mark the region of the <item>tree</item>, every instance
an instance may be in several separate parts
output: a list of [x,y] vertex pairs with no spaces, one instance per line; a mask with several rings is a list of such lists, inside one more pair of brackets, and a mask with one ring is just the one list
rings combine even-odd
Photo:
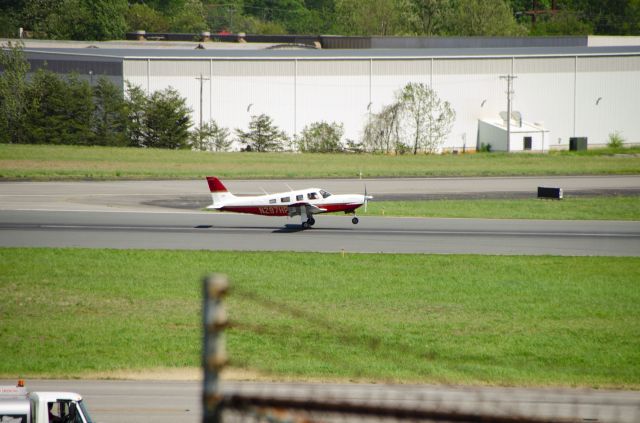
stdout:
[[448,15],[446,30],[447,35],[470,36],[514,36],[525,35],[527,31],[526,28],[518,24],[515,19],[511,7],[503,0],[452,0],[452,13]]
[[198,128],[191,133],[191,144],[194,149],[202,151],[216,151],[214,152],[228,151],[232,144],[232,141],[229,137],[229,131],[227,128],[221,127],[212,119],[210,122],[203,124],[202,128]]
[[236,131],[239,141],[246,146],[246,151],[255,151],[260,152],[275,151],[279,151],[283,149],[283,145],[288,141],[287,135],[274,124],[272,118],[264,114],[257,116],[252,116],[249,125],[249,131],[245,132],[240,129],[236,129]]
[[58,11],[60,6],[60,2],[55,0],[24,0],[20,13],[20,19],[24,28],[33,32],[38,37],[42,37],[47,38],[48,26],[47,26],[49,16]]
[[123,39],[127,28],[125,17],[128,9],[128,4],[127,0],[84,0],[89,12],[91,19],[87,24],[87,31],[84,39],[97,40],[104,40]]
[[588,23],[579,19],[578,15],[572,11],[560,11],[553,15],[539,20],[532,28],[530,34],[533,35],[554,35],[558,36],[569,35],[587,35],[593,33],[593,27]]
[[299,148],[301,152],[318,153],[323,153],[338,152],[343,150],[341,139],[344,132],[343,124],[334,122],[330,123],[322,121],[312,123],[304,127],[299,140]]
[[442,34],[450,13],[451,7],[451,0],[410,0],[412,16],[411,22],[415,34],[430,36]]
[[587,21],[593,26],[595,34],[622,35],[636,35],[640,34],[640,1],[636,0],[565,0],[565,9],[572,10],[578,12],[582,19]]
[[422,83],[410,83],[396,93],[394,102],[390,105],[385,106],[380,113],[374,114],[365,127],[363,139],[364,144],[372,151],[381,151],[387,153],[393,150],[401,155],[409,150],[416,154],[420,151],[431,153],[435,152],[441,147],[450,131],[455,118],[455,112],[449,103],[440,99],[432,88]]
[[139,86],[134,86],[127,82],[127,98],[126,102],[129,121],[127,135],[129,145],[137,147],[181,149],[190,147],[189,127],[191,127],[190,110],[186,105],[186,100],[180,96],[176,90],[170,87],[164,90],[155,92],[149,96]]
[[419,149],[431,153],[435,152],[443,143],[450,130],[455,119],[455,112],[448,102],[440,100],[435,91],[423,83],[409,83],[396,96],[401,105],[403,120],[402,127],[413,142],[405,144],[413,146],[413,154],[417,154]]
[[127,126],[128,122],[127,109],[127,105],[119,88],[104,77],[100,77],[96,85],[93,89],[94,105],[95,103],[93,119],[94,144],[99,145],[122,146],[127,145]]
[[24,127],[27,104],[27,91],[28,85],[26,77],[28,71],[30,67],[24,55],[22,44],[13,44],[9,42],[6,49],[0,49],[0,66],[3,70],[0,76],[0,142],[5,143],[21,143],[25,141],[24,136]]
[[26,117],[25,132],[26,142],[31,143],[93,145],[92,121],[93,107],[92,91],[88,82],[82,80],[75,74],[70,75],[66,80],[54,73],[45,69],[39,69],[35,74],[27,92],[28,104]]
[[15,3],[20,3],[19,1],[15,2],[11,0],[0,0],[0,37],[5,38],[15,38],[18,34],[20,25],[19,22],[19,12],[20,10]]
[[147,134],[146,125],[146,115],[147,105],[149,100],[145,92],[138,86],[133,85],[126,81],[126,109],[128,113],[127,139],[129,146],[136,147],[145,147],[147,142],[146,138]]
[[363,139],[363,143],[369,151],[378,152],[382,152],[387,154],[392,152],[399,153],[404,153],[407,148],[402,142],[400,135],[401,102],[395,102],[391,104],[384,106],[380,112],[372,115],[365,127]]
[[347,35],[361,35],[365,36],[374,35],[401,35],[410,31],[409,21],[405,14],[410,8],[408,0],[373,0],[366,2],[359,0],[336,0],[336,30]]
[[22,13],[26,28],[34,31],[40,36],[56,39],[95,40],[123,39],[126,29],[125,15],[129,6],[126,0],[26,0]]
[[127,27],[130,31],[143,30],[150,32],[164,32],[169,30],[169,24],[166,18],[157,11],[146,4],[132,4],[129,8],[126,18]]
[[192,125],[190,117],[191,110],[186,106],[186,100],[180,96],[178,92],[170,87],[164,90],[154,92],[148,100],[146,106],[145,114],[146,134],[145,147],[176,149],[182,149],[189,148],[189,129]]
[[170,30],[176,32],[187,32],[196,33],[207,29],[203,5],[200,0],[183,0],[183,6],[174,11],[170,16]]

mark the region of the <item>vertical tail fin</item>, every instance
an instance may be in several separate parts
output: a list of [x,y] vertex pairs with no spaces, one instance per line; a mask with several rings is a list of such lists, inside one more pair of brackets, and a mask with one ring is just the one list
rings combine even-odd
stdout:
[[206,178],[212,198],[212,204],[206,208],[218,209],[223,207],[227,202],[236,197],[230,193],[221,181],[216,177],[206,177]]

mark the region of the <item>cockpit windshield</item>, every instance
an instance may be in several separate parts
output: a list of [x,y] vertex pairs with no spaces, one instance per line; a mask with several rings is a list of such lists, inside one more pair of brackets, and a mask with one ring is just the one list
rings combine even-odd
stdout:
[[80,401],[79,405],[83,415],[84,415],[85,419],[87,423],[93,423],[93,421],[85,404],[84,401]]
[[322,190],[319,191],[323,198],[326,198],[332,195],[332,194],[326,191]]

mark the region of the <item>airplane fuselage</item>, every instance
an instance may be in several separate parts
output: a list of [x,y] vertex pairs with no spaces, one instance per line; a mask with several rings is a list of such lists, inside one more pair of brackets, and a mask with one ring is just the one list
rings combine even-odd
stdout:
[[[212,197],[212,204],[207,209],[240,213],[254,214],[266,216],[301,216],[302,228],[308,228],[314,225],[315,221],[313,215],[323,213],[342,212],[355,214],[355,210],[365,204],[372,197],[365,194],[348,194],[334,195],[320,188],[313,188],[256,196],[241,196],[230,193],[221,181],[215,177],[206,177]],[[358,218],[354,215],[351,223],[358,224]]]
[[342,212],[351,213],[364,204],[364,196],[356,194],[342,195],[329,194],[320,188],[278,193],[260,196],[238,196],[233,200],[227,202],[219,207],[215,207],[217,210],[224,211],[262,215],[269,216],[290,216],[290,207],[299,203],[308,203],[325,210],[317,212],[321,213]]

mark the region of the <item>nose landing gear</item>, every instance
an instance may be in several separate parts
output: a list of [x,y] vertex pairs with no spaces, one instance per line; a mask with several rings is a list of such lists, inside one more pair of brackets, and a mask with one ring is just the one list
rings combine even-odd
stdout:
[[359,221],[358,217],[353,217],[352,220],[352,222],[354,225],[359,223]]

